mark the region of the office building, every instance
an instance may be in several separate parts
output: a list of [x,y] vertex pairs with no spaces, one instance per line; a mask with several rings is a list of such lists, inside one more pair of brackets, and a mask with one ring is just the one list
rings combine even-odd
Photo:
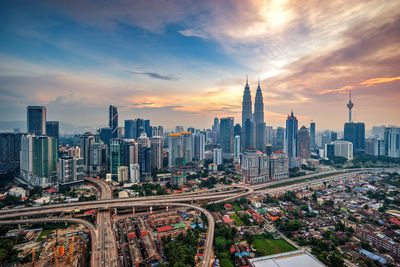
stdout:
[[260,85],[260,81],[258,81],[258,86],[256,92],[255,100],[254,105],[254,115],[253,115],[255,127],[255,148],[260,151],[264,151],[265,141],[265,131],[264,112],[264,108],[262,91]]
[[385,156],[385,144],[384,140],[378,137],[373,137],[375,138],[370,138],[366,139],[366,146],[365,148],[366,154],[377,156]]
[[24,134],[16,133],[0,133],[0,171],[15,170],[19,168],[20,164],[21,139]]
[[110,147],[110,141],[113,137],[112,136],[112,129],[107,127],[103,128],[102,127],[99,131],[99,137],[101,141],[109,147]]
[[130,179],[129,181],[130,183],[139,184],[140,182],[140,168],[139,164],[135,163],[134,164],[130,164],[130,171],[129,175]]
[[197,161],[201,161],[205,159],[205,141],[206,143],[205,137],[205,133],[203,132],[199,132],[201,133],[195,133],[193,139],[193,145],[194,145],[193,149],[194,155],[194,159]]
[[234,138],[234,154],[233,156],[236,161],[238,161],[240,158],[240,135],[236,135]]
[[81,137],[80,148],[80,157],[83,158],[84,164],[84,169],[85,173],[88,173],[89,172],[90,160],[90,151],[91,147],[95,142],[95,135],[89,132],[85,132]]
[[247,149],[251,149],[255,147],[255,133],[252,110],[251,92],[248,84],[248,80],[246,77],[246,84],[244,89],[242,105],[242,123],[241,144],[241,150],[243,151]]
[[112,105],[110,105],[109,108],[109,127],[112,131],[112,137],[114,138],[118,138],[118,114],[117,107]]
[[274,131],[275,133],[273,139],[274,140],[273,145],[273,151],[280,150],[284,150],[285,131],[285,128],[281,127],[277,127],[276,131]]
[[308,159],[311,157],[310,144],[310,138],[309,133],[306,127],[304,126],[302,126],[298,132],[298,134],[297,138],[298,138],[297,142],[297,146],[298,156],[303,159]]
[[179,133],[172,133],[168,135],[168,147],[169,151],[168,162],[168,167],[171,169],[179,168],[184,165],[192,161],[193,156],[192,145],[192,137],[190,132],[181,132]]
[[151,174],[152,167],[151,162],[151,147],[149,146],[143,146],[139,145],[139,158],[140,172],[142,177],[149,177]]
[[124,183],[128,181],[129,177],[128,167],[126,166],[119,166],[118,169],[118,182],[120,183]]
[[220,121],[220,144],[223,151],[223,153],[233,153],[233,146],[234,122],[234,118],[232,117],[228,117],[226,118],[221,118]]
[[270,157],[269,156],[270,162],[270,168],[269,173],[271,181],[272,180],[278,180],[285,179],[289,178],[289,160],[286,154],[282,153],[272,153]]
[[59,140],[59,122],[57,121],[46,121],[46,135],[50,137],[57,138],[55,139]]
[[377,137],[383,139],[384,139],[385,126],[373,126],[372,129],[372,135],[373,137]]
[[353,144],[354,153],[361,152],[365,152],[365,127],[364,123],[357,123],[351,122],[353,123],[345,123],[344,130],[344,140],[347,141],[352,142]]
[[184,131],[184,127],[182,126],[176,126],[175,129],[175,133],[185,132]]
[[25,135],[21,139],[20,169],[21,177],[31,185],[45,187],[53,185],[53,180],[57,175],[57,169],[58,147],[57,140],[54,138],[45,136]]
[[331,142],[336,141],[338,138],[337,132],[331,131],[330,134],[330,138]]
[[222,154],[223,150],[220,148],[217,148],[213,149],[213,163],[217,165],[221,165],[223,162],[222,158]]
[[329,130],[325,130],[322,134],[322,142],[321,146],[322,148],[326,145],[324,144],[327,144],[331,143],[331,132]]
[[271,156],[273,151],[272,146],[272,144],[266,144],[265,146],[264,153],[265,153],[269,156]]
[[353,143],[348,141],[335,141],[331,143],[335,144],[334,145],[334,156],[337,157],[343,157],[349,160],[352,160],[353,158]]
[[162,151],[163,145],[163,138],[159,136],[155,136],[150,138],[151,156],[151,164],[152,168],[162,169],[163,167]]
[[100,176],[104,177],[108,170],[109,164],[109,148],[106,144],[102,143],[93,143],[95,144],[91,144],[89,151],[89,164],[87,173],[91,176],[94,177]]
[[163,126],[153,126],[152,129],[152,136],[158,136],[163,137],[164,135],[164,130]]
[[110,149],[110,168],[109,168],[111,175],[112,179],[117,179],[118,177],[118,167],[123,166],[125,162],[124,143],[123,139],[113,138],[112,140],[111,138]]
[[396,127],[386,127],[385,129],[384,136],[385,148],[385,152],[386,156],[394,158],[400,158],[400,128]]
[[78,146],[74,147],[72,147],[68,148],[67,153],[68,157],[80,158],[80,147]]
[[28,134],[34,134],[38,136],[41,135],[46,135],[46,108],[43,106],[28,106],[27,109],[27,130]]
[[273,139],[274,131],[272,126],[265,126],[265,143],[267,144],[271,144],[273,143]]
[[125,138],[128,139],[136,139],[136,121],[134,120],[125,120]]
[[324,158],[327,159],[331,159],[335,156],[334,151],[335,146],[332,142],[331,144],[325,144],[324,154]]
[[72,183],[76,182],[83,181],[84,174],[84,170],[83,159],[81,158],[77,158],[66,156],[64,157],[60,157],[58,161],[59,165],[58,178],[59,183],[63,184]]
[[289,159],[289,168],[299,167],[297,165],[297,144],[298,122],[292,111],[290,115],[288,115],[288,117],[286,121],[285,142],[284,141],[285,152],[287,155]]
[[243,178],[245,182],[250,184],[259,183],[265,182],[269,180],[269,159],[266,154],[259,151],[253,150],[248,150],[243,153],[243,156],[241,162],[242,172]]
[[316,147],[316,131],[315,124],[316,126],[315,122],[311,122],[310,125],[310,147],[313,151]]

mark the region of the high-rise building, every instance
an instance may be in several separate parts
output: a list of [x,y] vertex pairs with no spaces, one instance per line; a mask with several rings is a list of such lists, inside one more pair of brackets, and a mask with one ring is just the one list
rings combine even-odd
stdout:
[[337,157],[343,157],[349,160],[353,159],[353,144],[352,142],[344,141],[335,141],[331,143],[334,144],[334,155]]
[[112,129],[112,137],[114,138],[118,138],[118,114],[117,107],[112,105],[110,105],[109,108],[109,128]]
[[329,130],[325,130],[322,135],[322,143],[321,147],[325,147],[325,144],[329,144],[331,141],[331,132]]
[[361,152],[365,152],[365,127],[364,123],[357,123],[351,122],[353,123],[345,123],[344,130],[344,140],[352,142],[353,144],[354,153]]
[[152,128],[150,124],[150,120],[144,120],[144,130],[146,134],[149,138],[152,137]]
[[90,145],[89,156],[89,162],[88,171],[89,175],[93,176],[94,177],[102,175],[104,176],[106,173],[108,169],[109,165],[109,148],[106,144],[97,142]]
[[240,135],[236,135],[234,138],[234,154],[233,156],[236,161],[240,159]]
[[125,138],[128,139],[136,139],[136,121],[134,120],[125,120]]
[[372,129],[372,136],[374,137],[378,137],[382,139],[384,139],[385,126],[373,126]]
[[285,179],[289,178],[289,160],[286,154],[280,153],[273,153],[270,157],[270,170],[269,174],[271,180],[278,180]]
[[139,160],[140,170],[141,176],[147,177],[151,175],[151,171],[152,167],[151,162],[151,147],[149,146],[143,146],[139,145]]
[[50,137],[56,138],[58,142],[59,138],[59,122],[57,121],[46,121],[46,135]]
[[334,151],[335,146],[332,142],[331,144],[325,144],[325,146],[324,153],[325,153],[324,157],[327,159],[331,159],[335,156]]
[[246,84],[244,89],[242,105],[242,121],[241,146],[241,150],[243,151],[247,149],[254,148],[255,146],[255,133],[252,110],[251,92],[248,84],[248,80],[246,77]]
[[27,109],[27,128],[28,134],[34,134],[38,136],[41,135],[46,135],[46,108],[43,106],[28,106]]
[[250,183],[251,184],[265,182],[269,180],[269,159],[266,154],[259,151],[253,150],[248,150],[243,153],[242,162],[241,160],[242,174],[244,179],[246,183]]
[[193,150],[194,154],[194,158],[197,162],[198,161],[204,160],[205,156],[205,134],[204,132],[202,132],[194,134],[193,143],[194,147]]
[[192,145],[192,137],[190,132],[181,132],[179,133],[172,133],[168,135],[168,148],[169,152],[168,159],[168,167],[171,169],[179,168],[184,165],[192,161],[193,156]]
[[240,136],[241,134],[241,126],[238,122],[236,125],[235,123],[234,130],[234,136]]
[[112,140],[111,138],[110,149],[110,171],[112,179],[117,179],[118,177],[118,167],[123,166],[124,166],[125,160],[124,145],[124,141],[123,139],[113,138]]
[[330,134],[330,138],[331,142],[338,140],[337,139],[337,132],[331,131]]
[[255,100],[254,105],[254,117],[253,115],[255,126],[255,146],[257,150],[262,151],[264,150],[265,142],[265,131],[264,112],[264,108],[262,91],[260,85],[260,81],[258,81],[258,86],[256,92]]
[[140,183],[140,168],[139,164],[135,163],[134,164],[130,164],[130,182],[136,184]]
[[151,154],[151,164],[152,168],[162,169],[163,165],[162,153],[163,143],[163,138],[159,136],[155,136],[150,138]]
[[163,126],[153,126],[152,129],[152,136],[158,136],[163,137],[164,135],[164,131]]
[[373,137],[375,138],[370,138],[366,139],[366,142],[365,153],[370,155],[379,156],[385,156],[385,145],[384,140],[378,137]]
[[103,128],[102,127],[99,131],[99,137],[101,141],[109,147],[110,147],[110,140],[113,138],[112,133],[112,129],[107,127]]
[[310,125],[310,147],[313,151],[316,147],[316,137],[315,133],[316,134],[315,130],[316,130],[315,126],[315,122],[311,122]]
[[18,169],[20,165],[21,137],[22,139],[23,134],[9,133],[0,133],[0,170],[3,171]]
[[292,168],[297,167],[297,144],[298,122],[292,111],[290,115],[288,115],[286,122],[285,143],[284,141],[285,152],[287,155],[289,159],[289,168]]
[[177,133],[184,132],[184,127],[182,126],[176,126],[175,129],[176,134]]
[[89,172],[90,160],[90,156],[91,146],[93,146],[95,142],[95,137],[92,133],[88,132],[87,132],[81,136],[80,149],[80,157],[83,158],[84,166],[84,172],[87,173]]
[[272,126],[266,126],[265,129],[265,143],[268,144],[272,144],[273,142],[273,135],[274,131]]
[[385,129],[384,136],[385,148],[385,152],[386,156],[394,158],[400,158],[400,128],[396,127],[386,127]]
[[214,118],[214,122],[212,127],[212,131],[218,133],[220,131],[220,127],[219,118],[215,117],[217,118]]
[[119,166],[118,169],[118,181],[119,183],[123,183],[127,182],[129,178],[129,174],[128,167],[126,166]]
[[221,165],[223,161],[222,160],[222,151],[224,151],[220,148],[217,148],[213,149],[213,163],[217,165]]
[[282,127],[278,127],[275,132],[273,145],[273,149],[274,151],[279,150],[283,150],[284,148],[285,132],[285,128]]
[[37,185],[43,187],[51,186],[53,183],[53,178],[55,178],[57,174],[57,169],[58,147],[57,140],[54,138],[45,136],[25,135],[21,139],[21,146],[20,165],[21,177],[31,185]]
[[82,158],[78,158],[70,157],[64,156],[66,157],[60,157],[58,161],[59,165],[58,180],[61,184],[73,183],[74,182],[83,181],[84,172],[83,167],[83,160]]
[[70,147],[67,152],[68,152],[68,157],[79,158],[80,158],[80,147],[78,146],[74,147]]
[[297,141],[297,146],[298,156],[303,159],[308,159],[311,157],[310,148],[310,138],[309,133],[306,127],[304,126],[302,126],[298,132]]
[[225,118],[221,118],[220,121],[220,142],[223,153],[233,153],[233,146],[234,122],[234,118],[232,117],[229,117]]

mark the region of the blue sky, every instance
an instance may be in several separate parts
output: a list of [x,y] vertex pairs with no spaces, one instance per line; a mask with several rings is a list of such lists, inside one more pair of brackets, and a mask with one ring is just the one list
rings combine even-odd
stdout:
[[400,31],[399,12],[400,3],[396,1],[356,1],[349,3],[334,1],[323,4],[312,1],[163,1],[148,0],[126,1],[56,1],[1,1],[0,24],[0,121],[25,120],[27,105],[45,105],[48,110],[48,119],[95,127],[106,124],[108,104],[119,106],[121,126],[124,119],[143,117],[171,129],[176,125],[194,126],[201,128],[210,127],[213,117],[234,116],[236,122],[240,121],[241,98],[246,74],[249,76],[253,99],[258,77],[260,77],[264,95],[266,124],[275,126],[284,125],[285,116],[293,107],[300,120],[300,124],[308,124],[312,119],[322,128],[340,129],[347,117],[346,106],[348,89],[352,89],[355,103],[354,114],[356,120],[366,122],[367,126],[386,124],[400,124],[399,112],[400,100],[399,85]]

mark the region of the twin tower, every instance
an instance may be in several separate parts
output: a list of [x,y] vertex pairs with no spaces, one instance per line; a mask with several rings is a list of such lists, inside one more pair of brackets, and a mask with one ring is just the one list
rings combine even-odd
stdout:
[[264,108],[262,91],[260,85],[260,81],[258,81],[258,86],[256,92],[254,107],[254,114],[252,111],[252,104],[250,88],[248,84],[248,80],[246,77],[246,84],[244,90],[242,106],[242,118],[241,141],[241,151],[249,149],[256,149],[260,151],[264,151],[265,141],[265,131],[264,112]]

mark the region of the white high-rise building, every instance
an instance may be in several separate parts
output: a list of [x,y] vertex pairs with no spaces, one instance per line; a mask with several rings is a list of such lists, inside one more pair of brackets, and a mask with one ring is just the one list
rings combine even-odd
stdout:
[[269,179],[269,158],[266,154],[259,151],[253,150],[248,150],[243,153],[242,162],[241,160],[242,174],[244,179],[246,183],[250,183],[251,184],[265,182]]
[[133,183],[137,184],[140,183],[140,168],[139,164],[135,164],[137,163],[133,164],[130,164],[130,182]]
[[204,160],[205,156],[204,154],[205,152],[205,134],[203,133],[196,133],[194,134],[193,135],[193,147],[194,159],[198,161]]
[[84,167],[82,158],[66,157],[63,157],[59,158],[59,164],[58,181],[63,184],[68,183],[74,182],[81,181],[83,180],[84,170],[83,172]]
[[215,163],[217,165],[221,165],[222,163],[222,149],[220,148],[215,148],[217,149],[213,149],[213,163]]
[[237,134],[234,138],[234,158],[235,160],[239,160],[240,156],[240,136],[238,135]]
[[353,143],[352,143],[348,141],[335,141],[331,143],[334,144],[334,155],[337,157],[343,157],[349,160],[352,160],[353,158]]
[[163,166],[162,152],[163,144],[163,138],[159,136],[155,136],[150,138],[151,154],[151,166],[154,168],[161,169]]
[[118,169],[118,182],[124,182],[128,181],[128,176],[129,172],[128,171],[128,167],[126,166],[119,166]]
[[386,127],[385,130],[384,136],[385,140],[385,148],[386,156],[396,158],[400,158],[400,128],[396,127]]

